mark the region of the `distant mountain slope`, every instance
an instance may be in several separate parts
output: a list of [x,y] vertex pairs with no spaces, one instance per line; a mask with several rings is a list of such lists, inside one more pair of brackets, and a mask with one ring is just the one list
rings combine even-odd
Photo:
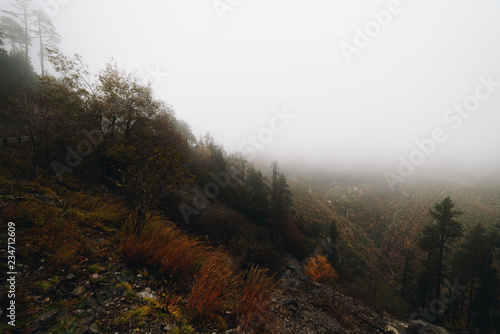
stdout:
[[[374,183],[336,182],[329,180],[312,184],[296,179],[290,182],[294,193],[294,204],[296,212],[304,216],[306,223],[319,222],[323,225],[335,220],[338,226],[343,265],[357,274],[381,274],[392,289],[397,289],[401,284],[404,265],[404,251],[407,250],[415,255],[416,264],[424,255],[417,246],[424,225],[432,221],[428,210],[449,195],[456,204],[456,209],[465,212],[460,218],[466,232],[475,224],[481,222],[486,225],[500,223],[500,188],[492,185],[466,185],[455,183],[424,183],[408,185],[403,192],[393,192],[388,187]],[[458,247],[458,243],[451,246]]]

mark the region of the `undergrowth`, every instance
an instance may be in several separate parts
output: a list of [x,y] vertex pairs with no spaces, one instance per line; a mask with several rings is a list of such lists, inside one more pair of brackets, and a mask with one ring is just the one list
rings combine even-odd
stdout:
[[216,324],[218,328],[226,326],[225,314],[231,314],[234,321],[244,328],[251,328],[255,331],[265,327],[267,315],[269,310],[269,302],[276,292],[276,282],[268,275],[267,270],[257,267],[253,267],[246,272],[240,272],[230,257],[221,250],[207,246],[197,238],[186,234],[180,230],[172,223],[158,219],[150,224],[140,237],[129,235],[123,239],[121,250],[124,257],[130,264],[155,268],[162,276],[175,278],[189,283],[184,286],[183,297],[178,295],[165,295],[162,301],[168,309],[191,322],[199,324]]

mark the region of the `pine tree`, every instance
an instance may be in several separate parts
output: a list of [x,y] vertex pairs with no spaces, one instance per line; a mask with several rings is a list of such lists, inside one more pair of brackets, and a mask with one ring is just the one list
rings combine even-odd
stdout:
[[473,299],[476,292],[477,283],[477,279],[483,267],[485,267],[486,239],[486,229],[482,224],[478,223],[473,228],[465,237],[460,258],[462,258],[461,265],[463,272],[468,276],[463,278],[467,280],[469,288],[467,314],[467,323],[471,324],[471,319],[473,312],[474,305],[473,304]]
[[463,228],[461,223],[454,218],[464,213],[453,209],[455,205],[448,195],[441,203],[435,204],[434,209],[430,209],[430,215],[435,219],[438,236],[438,253],[437,276],[437,280],[435,298],[440,300],[442,278],[443,262],[443,255],[446,245],[451,239],[455,239],[463,235]]

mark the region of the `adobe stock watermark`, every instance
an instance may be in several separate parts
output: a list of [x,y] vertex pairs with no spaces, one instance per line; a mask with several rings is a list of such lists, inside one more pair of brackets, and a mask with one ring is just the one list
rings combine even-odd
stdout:
[[243,0],[214,0],[212,4],[214,9],[221,21],[223,21],[226,19],[226,15],[233,12],[235,10],[243,3]]
[[93,150],[93,146],[97,147],[99,145],[104,141],[103,134],[99,130],[95,129],[90,131],[84,130],[83,129],[82,134],[89,140],[83,140],[79,142],[76,146],[76,152],[72,147],[68,145],[66,147],[67,154],[65,159],[66,165],[57,161],[52,162],[51,166],[55,173],[59,181],[59,182],[63,182],[63,175],[68,172],[72,172],[74,168],[78,167],[82,162],[83,158],[91,154]]
[[[189,225],[191,216],[200,214],[201,210],[205,209],[210,203],[209,199],[214,199],[220,194],[220,190],[226,188],[230,183],[231,177],[235,177],[239,167],[230,161],[224,170],[218,171],[217,173],[211,172],[209,174],[213,181],[206,184],[203,188],[203,192],[193,187],[193,192],[194,196],[191,205],[181,203],[178,207],[185,222]],[[256,158],[257,152],[262,150],[274,140],[275,134],[281,132],[290,124],[292,120],[296,118],[296,115],[289,113],[285,107],[281,110],[277,109],[273,109],[274,116],[269,120],[268,127],[263,128],[254,136],[250,136],[238,146],[238,150],[250,163]]]
[[151,84],[151,88],[154,90],[158,89],[161,85],[165,83],[166,79],[171,75],[168,71],[165,71],[164,67],[159,65],[160,64],[156,64],[152,66],[147,65],[143,71],[142,76],[146,82],[150,83]]
[[379,36],[383,30],[389,26],[393,21],[394,17],[400,15],[403,11],[404,8],[399,0],[390,0],[387,4],[387,8],[376,11],[371,11],[370,15],[372,19],[365,24],[363,28],[356,26],[354,29],[354,36],[352,43],[344,42],[340,43],[339,47],[347,62],[351,63],[354,55],[359,55],[361,51],[367,48],[375,38]]
[[74,0],[38,0],[38,4],[40,7],[45,13],[51,17],[55,17],[59,12],[61,7]]
[[296,115],[288,113],[285,106],[282,111],[275,109],[273,111],[274,116],[270,120],[267,127],[262,128],[260,131],[253,136],[248,136],[247,139],[240,143],[237,150],[249,161],[252,162],[256,158],[258,151],[264,150],[274,139],[276,134],[281,132],[289,125],[291,121],[295,119]]
[[[422,139],[416,139],[414,142],[416,148],[410,152],[407,156],[400,155],[398,158],[399,164],[396,171],[386,171],[384,174],[387,184],[393,191],[402,186],[407,178],[413,175],[417,168],[425,163],[426,159],[435,153],[439,144],[445,143],[448,139],[447,131],[442,127],[436,127],[430,133],[429,137]],[[492,96],[500,86],[500,81],[495,81],[491,73],[487,78],[480,76],[478,78],[479,83],[472,94],[464,98],[461,103],[456,103],[450,108],[445,111],[442,117],[444,122],[448,125],[451,130],[458,130],[462,125],[464,120],[469,118],[472,114],[480,108],[481,104]]]

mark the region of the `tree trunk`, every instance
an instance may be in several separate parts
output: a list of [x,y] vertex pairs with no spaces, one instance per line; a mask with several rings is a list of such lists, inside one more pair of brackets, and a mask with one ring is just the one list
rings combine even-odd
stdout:
[[38,28],[40,47],[40,55],[41,73],[42,78],[45,74],[44,67],[44,49],[42,35],[42,30],[41,25],[40,18],[38,18]]
[[404,302],[405,298],[405,292],[406,288],[407,274],[408,260],[406,257],[404,265],[403,281],[402,286],[402,299]]
[[473,296],[474,282],[474,278],[472,275],[470,283],[470,289],[468,302],[467,319],[467,327],[471,326],[470,325],[471,318],[472,312],[472,304]]
[[440,300],[440,295],[442,276],[442,265],[443,251],[445,243],[445,236],[441,234],[441,241],[440,245],[438,262],[437,273],[437,280],[435,298],[439,300]]

